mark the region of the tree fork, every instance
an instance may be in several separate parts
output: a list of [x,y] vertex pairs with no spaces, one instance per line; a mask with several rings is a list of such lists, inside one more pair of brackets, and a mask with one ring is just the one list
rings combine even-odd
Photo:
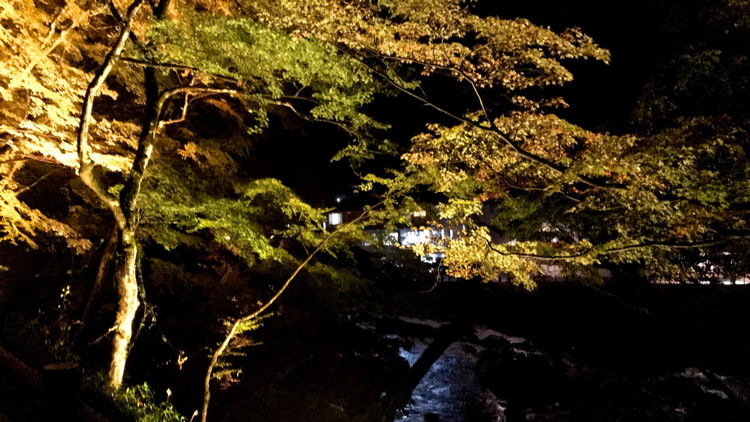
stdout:
[[128,345],[132,334],[132,322],[138,307],[137,286],[135,271],[135,262],[137,255],[134,233],[128,226],[126,217],[118,201],[111,197],[95,178],[94,165],[90,157],[90,146],[88,140],[89,129],[92,119],[93,103],[98,93],[117,61],[130,35],[135,15],[144,3],[144,0],[134,0],[129,7],[114,45],[107,55],[87,88],[84,98],[81,114],[77,140],[77,149],[79,161],[78,173],[81,180],[107,207],[112,213],[118,228],[118,247],[119,251],[115,268],[115,278],[117,287],[118,301],[115,319],[112,353],[106,377],[106,385],[113,390],[119,389],[124,373]]
[[88,142],[89,127],[91,123],[94,100],[120,55],[131,32],[132,23],[136,14],[145,1],[141,0],[134,0],[128,9],[115,44],[106,56],[95,76],[87,88],[82,109],[77,140],[77,147],[79,162],[78,172],[81,179],[92,191],[111,211],[119,227],[124,230],[126,222],[122,210],[117,203],[98,183],[93,172],[93,164],[90,157],[90,146]]
[[208,94],[235,94],[236,90],[186,87],[166,91],[159,95],[152,112],[148,114],[149,119],[145,122],[137,153],[130,172],[131,176],[124,189],[118,206],[124,218],[125,226],[122,230],[119,244],[120,256],[116,266],[115,277],[118,295],[117,311],[114,329],[113,349],[107,376],[107,386],[115,391],[121,385],[132,338],[133,323],[140,303],[138,296],[138,283],[136,269],[138,248],[135,236],[137,225],[135,214],[137,200],[151,155],[159,127],[159,119],[164,105],[168,99],[177,94],[195,91]]

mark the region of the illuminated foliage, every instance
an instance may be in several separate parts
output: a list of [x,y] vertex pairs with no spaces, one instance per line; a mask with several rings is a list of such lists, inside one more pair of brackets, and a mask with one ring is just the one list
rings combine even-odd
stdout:
[[[273,113],[334,125],[351,136],[353,142],[335,157],[361,164],[379,153],[396,151],[396,144],[382,139],[387,125],[366,114],[366,106],[380,95],[398,96],[435,113],[434,120],[401,151],[405,169],[364,176],[360,191],[386,192],[361,221],[346,227],[324,250],[335,254],[347,240],[364,238],[363,228],[386,220],[386,230],[405,223],[421,198],[401,195],[416,185],[427,186],[440,199],[432,214],[433,224],[462,228],[458,238],[418,247],[422,253],[443,251],[450,274],[492,280],[509,273],[517,284],[532,288],[545,263],[559,265],[570,274],[588,274],[594,264],[636,262],[660,277],[678,273],[675,250],[725,245],[730,239],[746,246],[748,197],[747,110],[740,108],[691,109],[687,104],[730,97],[746,91],[747,54],[711,46],[698,46],[672,61],[666,76],[646,89],[634,115],[633,134],[608,134],[577,126],[555,114],[567,104],[556,93],[574,77],[567,67],[571,60],[609,61],[609,53],[575,27],[558,32],[521,20],[472,14],[473,2],[458,0],[370,0],[188,1],[180,4],[83,0],[43,7],[27,0],[10,0],[0,4],[0,176],[0,240],[35,246],[43,233],[62,236],[79,253],[92,249],[77,224],[48,216],[22,201],[46,165],[66,176],[75,201],[106,210],[116,225],[112,254],[118,290],[119,372],[110,381],[114,387],[121,381],[133,320],[138,307],[136,267],[142,242],[172,249],[182,245],[205,253],[241,258],[249,267],[270,263],[299,264],[324,239],[323,210],[312,207],[274,178],[251,179],[243,167],[251,153],[252,136],[267,127]],[[746,1],[729,1],[715,19],[734,23],[738,34],[747,33]],[[312,273],[344,282],[350,277],[316,265]],[[220,117],[208,131],[200,114],[208,110]]]
[[[441,224],[466,226],[463,238],[442,246],[453,274],[490,280],[509,272],[521,284],[532,286],[527,274],[540,272],[542,262],[560,265],[571,274],[582,274],[591,264],[602,262],[639,262],[655,274],[669,275],[669,255],[684,249],[715,246],[746,238],[747,229],[742,204],[747,204],[746,134],[739,121],[729,124],[727,118],[716,114],[684,116],[658,131],[618,135],[588,131],[556,116],[556,109],[567,106],[562,98],[544,95],[541,89],[566,84],[574,77],[565,65],[571,59],[591,59],[607,62],[610,54],[575,27],[558,33],[523,20],[473,16],[471,1],[384,1],[376,3],[327,0],[305,2],[304,8],[292,0],[279,2],[247,2],[242,12],[301,38],[317,38],[332,42],[365,64],[394,91],[418,101],[455,124],[428,124],[426,132],[415,137],[411,149],[403,156],[410,170],[447,198],[453,211]],[[658,123],[659,113],[690,110],[686,100],[675,106],[674,99],[700,96],[700,89],[740,90],[744,58],[709,49],[681,58],[685,71],[673,80],[674,92],[656,97],[645,97],[637,112],[652,124]],[[714,19],[746,33],[747,14],[741,1],[719,5]],[[457,105],[428,90],[435,85],[458,92]]]
[[[560,98],[546,99],[530,88],[570,81],[560,61],[572,57],[608,58],[586,38],[576,34],[578,52],[560,51],[550,31],[530,30],[525,48],[533,50],[508,61],[507,76],[463,74],[462,64],[442,62],[459,80],[467,80],[479,109],[466,113],[451,113],[448,104],[435,104],[425,94],[403,84],[399,88],[456,121],[457,125],[429,124],[426,132],[414,137],[411,149],[403,157],[413,171],[431,176],[433,190],[443,194],[449,201],[441,216],[443,224],[466,226],[464,237],[441,246],[451,271],[457,276],[496,279],[499,273],[510,273],[520,285],[532,286],[528,273],[542,273],[541,264],[556,264],[579,278],[589,265],[602,262],[634,262],[643,264],[647,275],[687,280],[689,271],[674,266],[683,250],[746,244],[748,229],[745,210],[748,203],[748,135],[741,122],[747,120],[746,105],[731,93],[745,92],[746,56],[709,49],[675,59],[669,81],[659,81],[653,87],[668,87],[665,93],[652,90],[642,100],[636,115],[649,130],[632,135],[616,135],[587,131],[552,114],[554,107],[566,105]],[[473,48],[501,51],[493,54],[507,58],[515,48],[506,43],[492,41]],[[530,64],[537,78],[516,78],[515,66],[526,70]],[[732,97],[736,98],[733,109],[720,105]],[[422,58],[417,62],[430,71],[430,62]],[[527,54],[535,58],[547,53],[546,60],[529,60]],[[500,84],[486,83],[489,77],[499,78]],[[734,10],[734,20],[747,15]],[[717,106],[696,110],[696,104]],[[571,36],[564,32],[558,36],[566,41]],[[505,37],[517,40],[516,31]],[[501,33],[486,39],[501,40]]]
[[[40,8],[32,1],[14,0],[0,4],[0,18],[4,22],[0,29],[0,45],[5,53],[0,58],[0,176],[0,239],[36,246],[34,235],[47,232],[65,238],[70,246],[83,253],[91,243],[81,238],[75,229],[28,206],[18,195],[28,190],[20,181],[19,176],[29,175],[28,167],[34,163],[61,168],[73,168],[77,162],[73,140],[77,128],[81,96],[91,76],[80,63],[90,57],[95,57],[106,52],[106,39],[91,43],[85,38],[86,34],[105,36],[105,32],[97,30],[109,12],[103,5],[69,2],[60,7]],[[129,122],[101,120],[101,129],[108,134],[108,142],[95,151],[94,160],[112,169],[119,169],[126,162],[113,154],[123,154],[123,146],[132,145],[131,135],[138,128]],[[117,97],[116,91],[105,89],[105,94],[113,98]]]

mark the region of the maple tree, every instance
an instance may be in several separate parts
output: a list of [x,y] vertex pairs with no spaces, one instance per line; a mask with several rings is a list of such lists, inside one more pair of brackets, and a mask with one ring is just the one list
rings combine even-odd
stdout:
[[[3,33],[3,41],[20,53],[27,42],[29,57],[19,54],[4,64],[4,97],[27,95],[35,108],[31,110],[2,109],[9,119],[3,129],[10,139],[4,147],[3,236],[35,246],[33,237],[40,231],[54,231],[83,252],[91,244],[71,227],[34,210],[18,199],[19,191],[13,177],[18,169],[29,169],[26,160],[44,161],[68,172],[74,171],[87,188],[76,192],[96,207],[100,205],[108,209],[115,225],[99,267],[95,289],[111,262],[118,292],[111,359],[107,378],[111,388],[120,386],[142,295],[138,280],[139,244],[149,238],[169,249],[198,231],[209,232],[228,251],[252,264],[257,260],[295,261],[284,249],[285,239],[310,247],[321,242],[323,214],[300,200],[277,180],[262,180],[242,185],[236,158],[247,153],[247,139],[239,136],[219,147],[209,139],[200,143],[188,133],[165,136],[164,129],[185,121],[195,101],[214,105],[251,132],[265,125],[268,106],[292,108],[283,101],[284,89],[308,89],[307,93],[318,95],[319,105],[298,115],[322,121],[335,115],[336,123],[357,127],[374,123],[355,110],[368,99],[370,78],[361,65],[313,41],[294,39],[248,20],[231,22],[208,17],[202,26],[181,26],[160,23],[170,10],[170,20],[189,24],[195,20],[194,11],[170,9],[167,0],[151,10],[141,1],[133,1],[121,14],[115,4],[99,4],[92,14],[113,24],[119,30],[98,32],[85,24],[99,24],[80,4],[47,13],[20,1],[2,8],[5,15],[31,21]],[[63,41],[71,32],[98,64],[88,73],[78,69],[79,52]],[[214,51],[201,47],[202,37],[212,37],[223,31],[219,48]],[[69,8],[76,20],[59,35],[55,26],[58,18],[67,25]],[[110,96],[115,103],[102,110],[99,93]],[[153,56],[163,60],[186,58],[190,66],[152,60]],[[34,84],[23,85],[15,79],[34,76]],[[162,156],[158,166],[151,165],[152,153]],[[213,100],[216,95],[235,98],[235,102]],[[271,218],[276,209],[287,223]],[[233,196],[239,192],[240,199],[222,200],[221,195]],[[52,21],[48,37],[41,26]],[[200,170],[214,173],[218,178],[206,178]],[[186,162],[194,162],[194,172],[185,168]],[[60,37],[50,47],[48,38]],[[246,44],[234,49],[238,40]],[[190,56],[170,57],[177,53]]]
[[[742,107],[724,114],[686,116],[657,131],[614,134],[586,130],[557,116],[560,109],[567,106],[563,98],[543,93],[573,80],[565,65],[572,59],[610,60],[607,52],[576,28],[557,33],[524,20],[473,16],[470,3],[459,1],[380,1],[374,9],[356,2],[342,8],[336,1],[316,1],[297,11],[291,1],[263,9],[263,3],[248,5],[261,19],[303,36],[316,36],[336,43],[365,64],[399,94],[433,110],[440,123],[428,124],[426,132],[413,138],[410,150],[403,155],[410,175],[425,182],[445,198],[432,215],[435,225],[466,228],[460,238],[416,247],[420,253],[443,251],[448,271],[457,276],[495,280],[501,272],[511,274],[515,282],[533,288],[533,274],[542,274],[542,264],[556,264],[571,275],[599,277],[591,265],[602,263],[641,263],[647,276],[684,279],[698,275],[675,265],[683,254],[746,244],[747,166],[744,159],[748,134],[741,129],[744,116],[729,124],[730,115],[741,113]],[[718,68],[711,63],[720,51],[708,50],[690,59],[695,68],[678,79],[677,94],[692,93]],[[718,5],[712,10],[741,37],[747,21],[746,2],[729,2]],[[651,113],[645,120],[659,120],[658,113],[668,107],[684,112],[686,100],[678,107],[663,98],[644,98],[638,113]],[[708,86],[728,88],[742,80],[737,65],[744,62],[741,54],[733,56],[733,76],[716,77]],[[443,93],[451,89],[458,93],[459,101]]]
[[[646,263],[656,274],[669,274],[676,250],[725,245],[728,240],[746,241],[747,165],[744,156],[748,140],[741,123],[722,116],[690,116],[642,133],[617,135],[586,130],[555,115],[566,101],[546,93],[573,80],[565,64],[574,59],[609,60],[609,53],[576,28],[556,32],[525,20],[476,16],[469,2],[454,0],[354,1],[314,0],[159,3],[156,7],[139,0],[122,4],[92,1],[69,2],[63,8],[43,9],[26,0],[14,0],[0,5],[1,18],[18,23],[1,28],[0,41],[9,53],[0,58],[1,134],[0,239],[35,246],[41,233],[57,234],[80,253],[90,253],[92,242],[74,221],[48,216],[23,201],[25,177],[55,170],[76,178],[75,192],[92,208],[105,207],[115,225],[99,268],[99,280],[112,262],[119,295],[108,379],[112,388],[121,385],[141,291],[138,278],[139,243],[149,241],[171,250],[181,244],[209,243],[251,264],[266,260],[299,264],[299,250],[315,249],[325,240],[322,211],[310,206],[275,179],[247,180],[239,162],[248,155],[248,134],[262,130],[272,109],[284,109],[303,119],[333,124],[352,136],[353,142],[336,157],[358,163],[398,148],[381,137],[386,126],[363,111],[363,107],[383,92],[422,104],[439,116],[414,138],[403,157],[407,167],[395,177],[366,175],[360,190],[404,191],[412,185],[425,184],[444,198],[431,217],[438,224],[464,227],[461,237],[419,249],[443,251],[449,271],[456,276],[495,279],[500,272],[513,274],[514,282],[532,288],[543,263],[555,263],[578,275],[602,261]],[[341,239],[361,236],[361,229],[375,221],[402,219],[415,200],[390,198]],[[213,107],[235,130],[224,137],[203,133],[193,124],[195,107]],[[658,96],[640,107],[646,121],[665,105]],[[428,91],[437,83],[456,92],[451,98]],[[712,63],[711,52],[694,55],[690,63]],[[239,313],[253,316],[251,304]],[[344,241],[324,246],[331,252]]]
[[[372,67],[397,90],[437,112],[442,122],[427,125],[427,131],[413,138],[410,150],[404,155],[409,171],[424,178],[434,191],[443,194],[446,201],[436,206],[433,218],[438,225],[466,228],[459,238],[416,247],[421,253],[443,251],[448,272],[461,277],[494,280],[502,273],[511,274],[515,283],[534,287],[533,274],[543,275],[543,265],[556,264],[571,276],[599,278],[593,263],[641,263],[647,275],[685,280],[693,277],[677,264],[684,251],[742,249],[747,243],[746,205],[748,201],[747,132],[741,128],[746,115],[729,123],[741,109],[724,114],[681,116],[656,131],[617,135],[586,130],[560,118],[555,110],[567,106],[562,98],[546,95],[539,89],[563,85],[573,78],[563,65],[571,58],[588,58],[607,62],[609,55],[576,29],[557,34],[522,20],[476,19],[458,4],[442,9],[436,5],[426,14],[410,2],[396,2],[391,6],[396,15],[416,18],[427,28],[414,33],[414,39],[396,24],[392,29],[399,34],[397,47],[377,51]],[[693,67],[677,80],[676,93],[695,93],[695,88],[718,69],[710,64],[710,50],[691,59]],[[465,100],[475,103],[465,112],[429,89],[431,81],[464,83]],[[727,5],[735,21],[746,22],[747,13],[734,3]],[[653,112],[664,108],[664,97],[643,100]],[[436,46],[415,47],[428,34],[435,38]],[[394,69],[413,70],[420,77],[399,77]],[[732,86],[731,77],[715,81],[710,86]],[[734,66],[745,61],[735,55]],[[733,80],[742,74],[735,67]],[[434,18],[439,9],[442,19]],[[688,108],[672,106],[683,112]]]

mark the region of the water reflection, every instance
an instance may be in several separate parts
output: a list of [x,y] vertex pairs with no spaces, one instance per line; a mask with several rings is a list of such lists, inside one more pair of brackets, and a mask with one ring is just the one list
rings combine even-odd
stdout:
[[[474,370],[481,347],[467,342],[456,342],[447,348],[443,354],[433,365],[412,393],[411,403],[407,405],[402,414],[396,421],[403,422],[439,421],[443,422],[456,421],[499,422],[504,420],[504,409],[500,400],[480,385]],[[427,347],[425,343],[417,341],[410,347],[400,349],[399,353],[410,365],[414,364]]]

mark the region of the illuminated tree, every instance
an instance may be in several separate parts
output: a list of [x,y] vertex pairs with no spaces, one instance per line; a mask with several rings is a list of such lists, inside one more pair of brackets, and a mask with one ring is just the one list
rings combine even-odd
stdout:
[[[70,169],[77,165],[74,140],[82,94],[93,74],[76,65],[83,57],[99,55],[107,48],[102,41],[93,43],[84,41],[83,36],[88,33],[100,38],[106,35],[95,29],[110,13],[102,6],[83,9],[78,3],[71,2],[56,10],[42,10],[30,1],[5,1],[0,8],[0,18],[14,25],[0,25],[0,42],[7,53],[0,60],[0,96],[2,103],[0,110],[0,170],[2,177],[0,192],[0,239],[13,242],[21,241],[36,248],[35,235],[46,233],[64,237],[70,246],[83,253],[90,248],[90,242],[82,237],[69,225],[45,215],[19,200],[19,196],[31,187],[20,184],[18,175],[34,165],[44,170],[65,168]],[[101,145],[93,155],[98,162],[112,170],[120,169],[126,161],[119,157],[133,141],[129,138],[138,127],[128,123],[103,119],[99,127],[109,129],[108,142]],[[105,95],[117,96],[113,90],[104,90]]]
[[[115,225],[98,274],[112,261],[119,293],[108,382],[112,388],[121,384],[139,302],[139,243],[148,240],[170,249],[203,235],[250,265],[261,259],[300,263],[289,245],[312,250],[323,242],[322,212],[306,204],[275,179],[246,180],[237,161],[248,155],[248,133],[263,129],[273,109],[283,109],[303,119],[330,123],[351,134],[354,141],[336,157],[358,163],[395,148],[380,137],[383,126],[362,111],[363,106],[385,92],[424,105],[439,117],[413,140],[403,157],[407,168],[395,178],[366,175],[361,190],[386,184],[387,192],[402,191],[411,184],[424,183],[444,198],[432,218],[439,224],[464,227],[461,237],[438,245],[452,274],[493,280],[501,273],[513,274],[515,282],[531,288],[542,263],[556,263],[579,275],[599,261],[642,262],[665,269],[670,260],[660,252],[746,239],[747,161],[743,159],[748,139],[740,124],[723,124],[721,116],[698,116],[638,136],[596,133],[567,122],[554,113],[566,103],[549,92],[573,79],[565,65],[572,59],[609,60],[609,54],[576,28],[557,33],[524,20],[473,15],[472,3],[459,0],[346,1],[323,0],[159,2],[155,7],[141,0],[126,3],[71,3],[59,10],[43,10],[24,0],[13,0],[0,6],[2,20],[18,24],[1,28],[0,41],[10,54],[0,57],[1,138],[0,237],[33,245],[39,233],[57,233],[83,254],[91,245],[71,224],[63,224],[20,201],[22,173],[34,170],[29,161],[49,163],[54,169],[78,174],[77,193],[91,205],[106,208]],[[241,130],[221,139],[195,131],[193,109],[211,107]],[[403,217],[397,200],[390,198],[371,218]],[[435,85],[454,94],[430,92]],[[708,56],[696,56],[696,63],[704,63]]]
[[[589,131],[557,117],[555,110],[566,106],[564,100],[542,92],[573,80],[565,65],[570,59],[585,58],[608,61],[608,54],[575,28],[558,34],[520,19],[477,18],[463,2],[437,2],[422,10],[423,1],[382,3],[400,20],[379,31],[361,47],[362,59],[396,90],[435,111],[441,123],[428,124],[426,132],[413,138],[411,149],[403,156],[411,173],[427,180],[432,189],[445,197],[432,217],[446,225],[466,227],[461,237],[421,249],[437,249],[446,253],[445,263],[453,275],[494,280],[502,273],[512,274],[515,283],[533,288],[532,275],[542,273],[542,264],[557,264],[570,275],[598,277],[592,265],[602,262],[640,262],[651,275],[686,278],[673,263],[682,251],[747,245],[748,163],[746,157],[748,135],[742,124],[747,115],[741,108],[725,115],[686,115],[688,102],[702,104],[707,98],[695,98],[696,88],[742,91],[746,55],[735,55],[723,61],[732,72],[719,71],[709,51],[691,57],[687,72],[676,79],[675,93],[649,100],[655,111],[682,95],[687,101],[676,107],[677,119],[656,131],[619,135]],[[747,9],[731,1],[721,9],[741,34],[747,23]],[[447,97],[429,88],[436,86],[442,91],[449,85],[459,94]]]
[[[296,261],[283,247],[291,242],[308,248],[318,246],[323,233],[321,212],[304,203],[275,179],[242,184],[236,159],[248,150],[247,138],[237,136],[219,147],[216,141],[181,135],[166,136],[165,128],[182,126],[189,132],[190,109],[198,102],[215,107],[252,132],[264,126],[269,107],[282,107],[310,120],[328,121],[355,132],[377,124],[356,110],[372,96],[374,84],[364,65],[314,40],[299,39],[243,17],[232,20],[206,14],[199,16],[190,9],[172,9],[165,0],[152,10],[141,0],[135,0],[122,15],[115,6],[94,8],[91,15],[76,7],[73,24],[57,34],[56,18],[69,24],[68,9],[42,12],[21,1],[3,7],[3,13],[24,23],[3,33],[3,41],[15,51],[27,50],[30,58],[20,54],[3,65],[3,96],[11,98],[27,95],[33,110],[2,109],[11,121],[2,128],[10,140],[4,148],[3,235],[8,239],[34,245],[34,236],[40,231],[55,231],[83,250],[90,244],[86,239],[77,240],[75,230],[28,207],[16,197],[20,191],[13,177],[27,160],[47,161],[58,167],[73,169],[87,189],[78,193],[109,211],[116,225],[98,271],[101,279],[109,262],[113,262],[118,300],[113,328],[113,346],[107,378],[109,386],[116,389],[122,381],[136,314],[139,307],[138,244],[148,238],[170,249],[196,232],[210,232],[220,246],[251,264],[258,260]],[[78,70],[80,57],[66,50],[73,47],[55,38],[71,37],[70,30],[86,49],[85,54],[99,62],[91,73]],[[305,93],[316,105],[298,110],[284,99]],[[98,25],[92,14],[119,27],[119,31],[99,33],[87,24]],[[99,93],[109,95],[113,103],[101,102]],[[48,35],[40,25],[53,21]],[[157,167],[151,164],[152,155],[160,156]],[[34,78],[32,83],[22,84],[22,77]]]

